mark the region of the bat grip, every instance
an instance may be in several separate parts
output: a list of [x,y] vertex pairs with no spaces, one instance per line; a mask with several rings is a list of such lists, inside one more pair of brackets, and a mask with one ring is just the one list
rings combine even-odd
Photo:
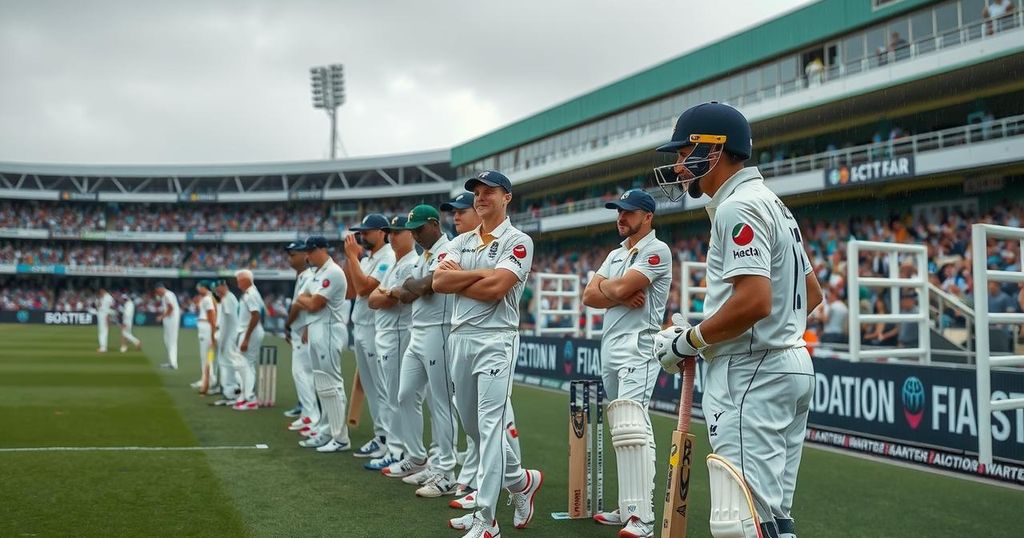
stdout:
[[693,397],[693,391],[696,366],[696,357],[687,357],[682,360],[679,365],[682,377],[677,430],[686,432],[690,431],[691,416]]

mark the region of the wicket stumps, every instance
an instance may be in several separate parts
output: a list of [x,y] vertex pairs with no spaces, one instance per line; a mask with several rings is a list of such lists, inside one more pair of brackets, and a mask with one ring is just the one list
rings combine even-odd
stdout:
[[259,360],[257,371],[257,387],[256,394],[259,407],[270,407],[274,406],[276,399],[277,365],[277,350],[276,346],[261,346]]
[[[603,402],[603,383],[598,380],[572,380],[569,386],[569,467],[568,512],[556,512],[551,514],[554,519],[577,519],[593,517],[597,512],[603,512],[603,472],[604,468],[603,425],[604,421]],[[596,408],[593,413],[590,406],[592,390]]]

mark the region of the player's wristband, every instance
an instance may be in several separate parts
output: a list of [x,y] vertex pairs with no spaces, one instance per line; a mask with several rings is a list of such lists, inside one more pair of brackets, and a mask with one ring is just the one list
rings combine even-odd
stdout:
[[705,341],[700,331],[700,327],[699,324],[692,327],[685,333],[686,342],[695,349],[700,350],[704,348],[708,345]]

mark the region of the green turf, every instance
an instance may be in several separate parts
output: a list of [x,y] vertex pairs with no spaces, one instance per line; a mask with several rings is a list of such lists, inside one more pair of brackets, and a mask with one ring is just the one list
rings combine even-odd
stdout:
[[[0,447],[89,446],[208,446],[269,444],[269,450],[186,452],[59,452],[0,453],[0,536],[185,536],[189,535],[252,536],[321,535],[350,536],[460,536],[445,527],[446,519],[461,514],[447,507],[448,498],[431,500],[414,497],[413,488],[362,469],[362,462],[346,454],[323,455],[298,447],[281,411],[295,402],[290,376],[290,352],[282,340],[270,341],[279,347],[279,408],[244,413],[207,406],[210,399],[196,395],[187,385],[199,376],[195,331],[181,331],[181,369],[175,372],[159,370],[164,348],[157,328],[139,328],[136,334],[144,339],[144,353],[95,354],[95,328],[0,325]],[[801,536],[1018,536],[1024,492],[967,481],[809,448],[805,450],[795,511]],[[615,529],[580,521],[552,521],[548,513],[566,509],[566,396],[520,385],[513,394],[525,463],[546,473],[535,520],[525,532],[511,528],[512,509],[500,501],[497,518],[508,536],[615,536]],[[699,464],[695,467],[690,537],[707,537],[707,470]],[[655,416],[659,462],[664,462],[673,421]],[[609,437],[606,433],[606,498],[613,505],[616,481]],[[698,463],[708,451],[703,425],[697,425]],[[367,416],[352,440],[362,444],[371,434]],[[662,464],[656,481],[660,493],[664,481]],[[347,355],[343,369],[350,375],[353,359]]]

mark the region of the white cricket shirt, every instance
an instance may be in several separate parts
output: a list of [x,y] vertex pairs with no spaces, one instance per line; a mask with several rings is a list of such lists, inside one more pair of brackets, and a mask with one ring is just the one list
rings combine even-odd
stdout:
[[[395,262],[394,252],[390,244],[386,244],[376,252],[361,259],[359,265],[365,275],[382,283],[387,271]],[[376,311],[368,307],[367,297],[357,296],[352,313],[353,321],[357,326],[375,326]]]
[[238,302],[238,318],[237,333],[245,333],[252,317],[251,312],[255,311],[260,313],[260,323],[257,328],[262,324],[263,317],[265,316],[265,306],[261,295],[253,283],[243,294]]
[[628,240],[623,241],[620,247],[610,252],[596,273],[607,279],[619,278],[631,270],[639,272],[649,280],[649,285],[644,289],[646,300],[643,306],[635,309],[620,305],[607,309],[604,318],[602,339],[610,342],[625,335],[633,335],[636,339],[644,335],[653,339],[653,333],[660,331],[671,284],[673,259],[669,247],[657,237],[653,229],[632,248],[628,247]]
[[181,312],[177,297],[173,292],[167,289],[161,299],[161,310],[166,311],[168,306],[170,306],[172,312],[170,317],[179,317]]
[[[376,330],[383,330],[408,329],[411,324],[411,305],[398,302],[394,307],[376,310]],[[394,264],[381,281],[381,287],[389,289],[401,286],[411,275],[418,256],[415,250],[411,250]]]
[[[312,280],[314,272],[310,267],[297,274],[296,281],[293,293],[293,303],[298,300],[299,296],[306,292],[312,293],[312,291],[308,286]],[[292,324],[292,330],[298,330],[309,324],[309,313],[305,310],[300,310],[295,320]]]
[[[411,303],[412,328],[422,328],[450,324],[453,298],[446,294],[432,293],[418,298]],[[442,233],[439,239],[416,259],[411,271],[411,278],[422,279],[435,270],[439,262],[447,256],[446,250],[451,241]]]
[[207,312],[210,310],[215,310],[215,304],[211,294],[207,292],[200,300],[199,310],[197,323],[200,325],[204,325],[209,326],[209,322],[207,318]]
[[222,340],[226,340],[225,335],[233,335],[237,333],[238,321],[238,300],[232,292],[229,291],[221,298],[218,309],[218,330]]
[[319,295],[325,298],[326,304],[321,310],[309,313],[308,324],[320,323],[348,325],[348,311],[346,298],[347,290],[347,283],[344,272],[334,260],[329,258],[323,265],[315,270],[308,285],[310,292],[315,295]]
[[757,275],[771,278],[772,306],[770,315],[754,324],[752,328],[736,338],[711,345],[701,353],[708,359],[731,355],[751,355],[761,351],[806,346],[803,338],[807,315],[806,307],[807,295],[805,276],[813,270],[803,248],[797,221],[778,197],[768,188],[756,167],[746,167],[726,181],[707,206],[712,222],[710,246],[707,258],[707,293],[704,307],[707,315],[711,316],[727,301],[732,291],[731,278],[742,275]]

